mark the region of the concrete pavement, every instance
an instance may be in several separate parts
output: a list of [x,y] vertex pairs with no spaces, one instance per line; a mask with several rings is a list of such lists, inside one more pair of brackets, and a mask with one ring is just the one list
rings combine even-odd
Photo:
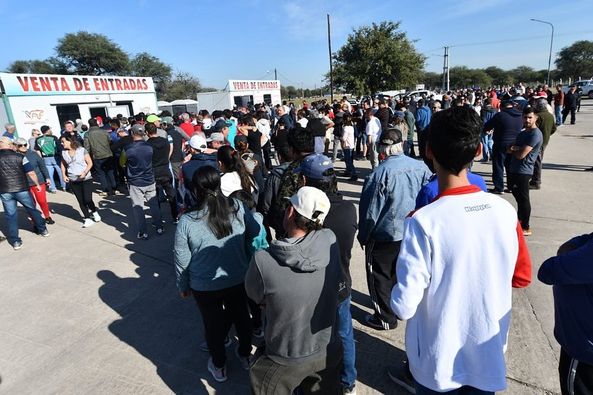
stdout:
[[[100,205],[103,222],[82,230],[79,211],[74,197],[66,192],[48,196],[56,224],[50,227],[51,237],[42,239],[29,231],[30,226],[22,214],[23,250],[13,251],[6,241],[0,245],[0,394],[103,394],[168,394],[245,394],[249,392],[247,372],[242,371],[231,348],[228,353],[228,382],[220,384],[213,381],[206,369],[207,354],[197,348],[204,337],[200,316],[193,300],[181,300],[175,290],[171,248],[174,228],[169,222],[163,237],[152,233],[149,241],[137,241],[129,223],[130,203],[127,197],[94,198]],[[582,171],[593,164],[593,133],[593,101],[584,101],[575,126],[564,126],[553,136],[546,152],[542,189],[531,193],[533,237],[528,238],[535,274],[542,261],[555,253],[558,246],[572,235],[592,232],[593,173]],[[551,288],[540,283],[535,279],[528,289],[514,291],[513,317],[508,350],[508,394],[559,394],[557,379],[558,346],[553,336],[553,305]],[[389,332],[376,331],[360,324],[371,307],[367,289],[362,249],[355,245],[352,259],[353,297],[352,310],[357,344],[358,394],[405,394],[385,374],[386,366],[399,362],[404,355],[404,324]],[[340,188],[348,199],[357,201],[362,182],[341,183]],[[473,168],[490,182],[491,166],[479,163]],[[368,163],[356,162],[363,172],[368,172]],[[5,220],[0,214],[0,230],[5,233]],[[514,203],[511,195],[503,197]],[[343,169],[343,161],[336,166]]]

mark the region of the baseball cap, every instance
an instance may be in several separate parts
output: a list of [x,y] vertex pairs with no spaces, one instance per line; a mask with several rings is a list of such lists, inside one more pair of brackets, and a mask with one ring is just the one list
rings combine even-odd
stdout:
[[190,138],[189,143],[190,147],[194,149],[202,151],[206,149],[207,148],[207,144],[206,140],[203,136],[199,135],[195,135]]
[[161,117],[161,121],[169,125],[173,125],[174,123],[174,121],[172,117],[170,116],[166,116],[162,118]]
[[218,120],[213,127],[214,131],[218,132],[222,131],[223,128],[228,127],[228,124],[223,120]]
[[14,142],[15,145],[25,145],[25,147],[28,143],[27,140],[26,140],[23,138],[17,138]]
[[145,133],[145,129],[143,125],[138,124],[134,124],[131,128],[130,130],[132,134],[137,135],[144,135]]
[[327,171],[334,168],[333,164],[330,158],[322,154],[311,154],[304,158],[301,163],[300,168],[300,173],[309,178],[319,180],[323,180],[327,178],[333,174],[333,173]]
[[157,115],[152,114],[148,116],[147,115],[146,122],[152,123],[156,121],[160,121],[162,119],[157,116]]
[[40,131],[43,133],[47,132],[50,128],[48,125],[43,125],[42,127],[41,125]]
[[394,113],[394,117],[402,119],[406,118],[405,117],[405,113],[402,111],[395,111]]
[[382,133],[380,138],[379,140],[379,144],[384,145],[392,145],[396,144],[401,143],[403,142],[402,138],[402,134],[400,130],[396,128],[391,128],[386,131]]
[[215,132],[210,135],[210,137],[211,141],[224,142],[225,140],[223,133],[217,132]]
[[297,193],[289,198],[291,204],[299,214],[308,219],[319,224],[322,224],[331,207],[330,202],[326,194],[317,188],[305,186],[300,188]]

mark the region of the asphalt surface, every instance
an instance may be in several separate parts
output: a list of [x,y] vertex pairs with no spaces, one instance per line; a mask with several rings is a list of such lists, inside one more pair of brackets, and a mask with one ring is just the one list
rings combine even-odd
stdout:
[[[163,237],[151,232],[149,241],[137,241],[130,225],[131,202],[124,196],[103,198],[93,195],[104,221],[82,230],[79,210],[73,195],[61,192],[48,196],[56,225],[49,227],[52,236],[44,239],[32,233],[25,215],[21,213],[23,248],[14,252],[6,241],[0,244],[0,394],[168,394],[249,394],[248,374],[241,369],[232,349],[228,349],[228,381],[219,385],[206,370],[207,354],[198,349],[204,335],[200,315],[192,299],[181,300],[176,292],[171,250],[174,227],[169,221]],[[554,254],[559,245],[572,236],[592,232],[593,173],[583,171],[593,165],[593,132],[593,101],[584,101],[575,126],[563,126],[552,138],[545,155],[542,189],[531,193],[533,235],[528,240],[535,273],[544,259]],[[535,278],[530,287],[514,291],[512,321],[507,358],[508,394],[559,394],[557,371],[559,348],[553,336],[553,304],[551,288],[540,283]],[[352,309],[357,346],[358,394],[405,394],[386,375],[386,366],[399,364],[404,355],[404,323],[391,332],[375,331],[362,324],[365,314],[371,311],[361,248],[355,245],[352,259],[353,297]],[[362,184],[341,182],[340,189],[346,197],[357,202]],[[473,169],[484,176],[490,185],[491,165],[477,163]],[[370,170],[367,162],[355,162],[363,174]],[[0,231],[7,232],[4,217],[0,214]],[[504,198],[514,203],[512,196],[507,193]],[[336,166],[343,170],[343,161]]]

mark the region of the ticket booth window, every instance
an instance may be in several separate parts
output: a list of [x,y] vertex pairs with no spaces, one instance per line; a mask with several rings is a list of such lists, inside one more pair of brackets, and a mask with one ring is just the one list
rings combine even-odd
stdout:
[[69,120],[74,122],[81,117],[80,112],[78,105],[74,104],[69,104],[67,105],[56,105],[56,108],[60,125],[60,128],[62,128],[65,122]]

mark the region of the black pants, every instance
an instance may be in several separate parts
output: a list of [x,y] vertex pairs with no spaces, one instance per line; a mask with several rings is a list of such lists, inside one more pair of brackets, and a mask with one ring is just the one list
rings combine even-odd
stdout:
[[247,303],[247,297],[243,283],[229,288],[213,291],[200,291],[192,290],[195,299],[202,315],[206,340],[214,365],[219,368],[224,367],[226,362],[225,339],[231,324],[235,325],[236,330],[239,341],[239,355],[246,357],[250,355],[252,345],[251,341],[252,331],[251,323]]
[[252,394],[259,395],[292,395],[295,388],[300,387],[303,394],[335,395],[342,394],[342,388],[340,383],[341,351],[337,345],[335,351],[328,350],[326,357],[307,362],[294,365],[280,365],[264,354],[257,359],[250,369],[250,378]]
[[[178,210],[176,196],[176,192],[172,184],[172,176],[169,175],[168,177],[162,177],[156,178],[156,184],[157,190],[162,189],[166,196],[168,202],[170,206],[171,215],[174,220],[178,218]],[[157,194],[158,197],[158,191]]]
[[570,124],[575,124],[576,116],[575,111],[576,113],[576,108],[570,108],[564,107],[562,111],[562,121],[563,125],[570,112],[571,118]]
[[426,151],[427,135],[426,137],[427,132],[426,130],[422,130],[417,132],[418,140],[418,153],[421,158],[425,158],[426,154],[425,149]]
[[529,182],[532,175],[524,174],[517,174],[511,173],[509,176],[509,181],[512,193],[517,203],[517,210],[518,218],[523,230],[526,230],[530,228],[529,221],[530,219],[531,209],[529,193]]
[[367,281],[369,289],[369,294],[373,303],[376,317],[380,319],[386,327],[397,324],[397,317],[392,311],[390,305],[391,293],[392,289],[396,282],[395,264],[401,247],[401,241],[394,241],[392,242],[372,242],[365,246],[366,258],[366,267]]
[[543,164],[544,150],[544,148],[542,147],[535,162],[534,167],[534,172],[530,182],[535,185],[539,186],[541,183],[541,176]]
[[265,166],[267,170],[267,171],[271,171],[272,167],[273,169],[271,158],[271,144],[269,141],[261,147],[263,153]]
[[85,219],[90,217],[90,212],[96,212],[96,207],[93,202],[92,197],[92,193],[93,187],[92,180],[87,180],[82,182],[70,182],[69,185],[79,204],[81,210]]
[[505,171],[507,176],[507,186],[510,190],[509,173],[509,169],[512,155],[506,153],[506,146],[503,144],[494,144],[491,156],[492,162],[492,176],[493,184],[495,189],[502,192],[504,189],[504,177]]
[[261,328],[262,326],[262,316],[261,307],[251,299],[249,297],[248,299],[248,304],[251,317],[252,328]]
[[593,394],[593,365],[588,364],[574,359],[562,349],[558,368],[561,391],[562,395],[588,395]]

